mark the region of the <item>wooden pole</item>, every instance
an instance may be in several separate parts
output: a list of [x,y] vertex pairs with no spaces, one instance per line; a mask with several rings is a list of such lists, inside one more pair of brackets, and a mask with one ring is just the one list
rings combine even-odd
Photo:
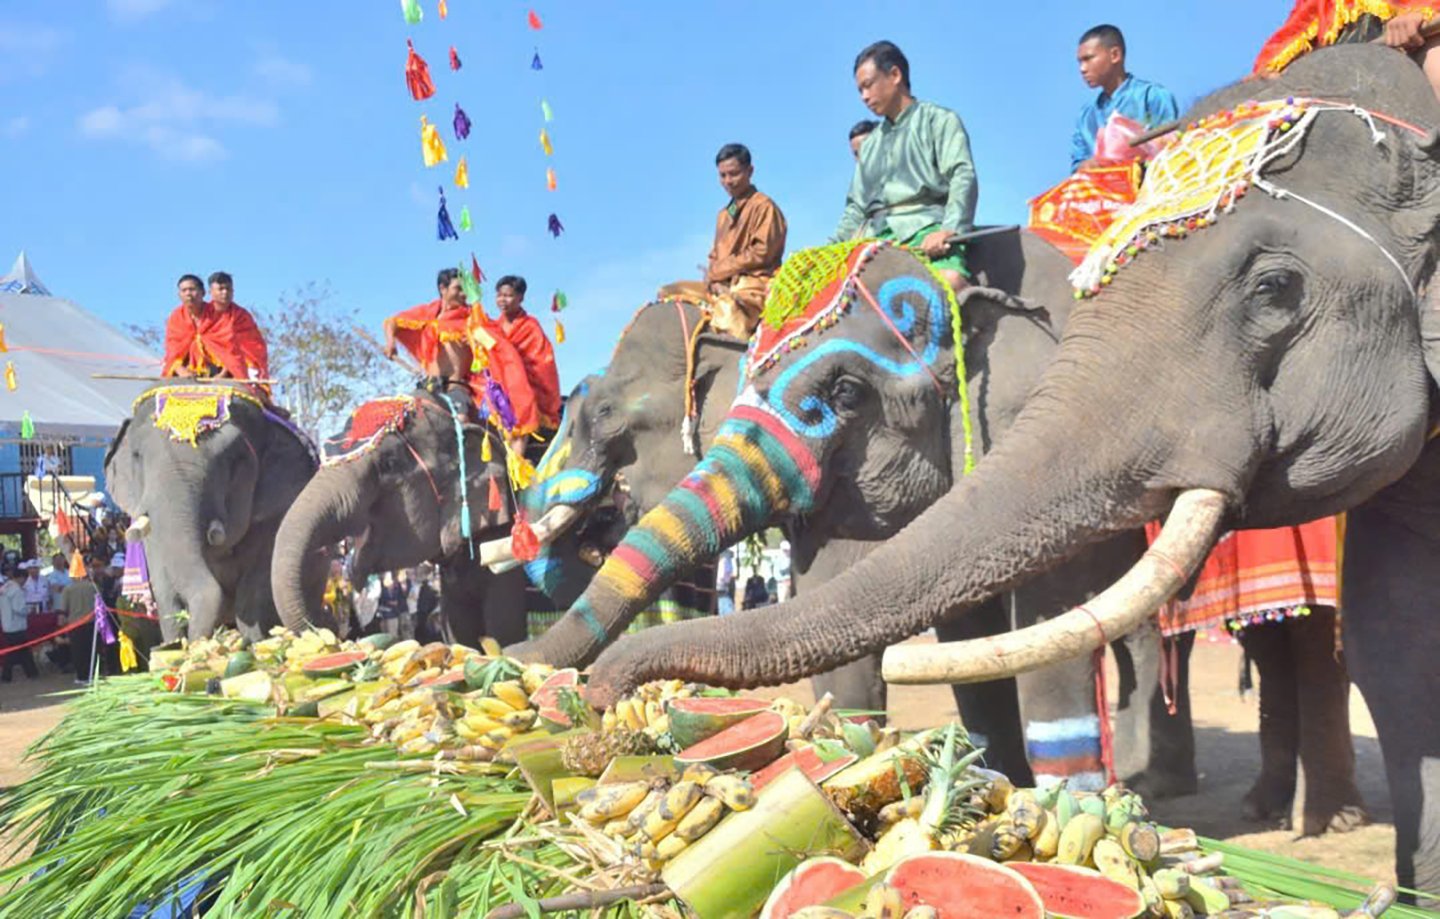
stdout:
[[[534,902],[541,913],[598,909],[626,900],[640,901],[668,893],[668,888],[663,883],[606,890],[573,892],[553,897],[542,898]],[[486,919],[520,919],[527,914],[526,904],[510,903],[493,909],[486,915]]]
[[166,377],[139,375],[115,374],[91,373],[91,379],[149,382],[167,382],[176,383],[195,382],[218,383],[230,385],[274,385],[282,382],[274,379],[255,379],[219,378],[209,377],[205,378],[176,376]]

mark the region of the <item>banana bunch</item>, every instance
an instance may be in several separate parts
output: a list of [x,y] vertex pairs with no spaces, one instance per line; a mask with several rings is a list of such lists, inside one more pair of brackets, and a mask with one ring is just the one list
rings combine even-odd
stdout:
[[696,687],[677,680],[653,681],[638,687],[632,695],[619,700],[601,715],[601,730],[612,731],[622,728],[634,731],[642,731],[654,738],[669,733],[669,722],[665,704],[672,699],[685,698],[695,695]]
[[466,711],[446,693],[428,690],[405,693],[392,684],[379,690],[360,720],[369,725],[372,741],[393,744],[402,755],[417,756],[432,754],[442,749],[459,745],[458,726]]
[[624,845],[627,856],[646,873],[657,874],[664,864],[712,829],[728,811],[747,810],[755,805],[755,793],[748,780],[735,773],[721,773],[703,764],[689,765],[674,783],[663,779],[597,785],[577,795],[578,817]]
[[290,672],[300,672],[304,662],[319,656],[340,650],[340,641],[329,629],[312,629],[295,636],[284,649],[285,659],[285,669]]
[[521,680],[497,681],[490,687],[489,694],[470,693],[463,697],[464,714],[455,724],[455,732],[462,740],[496,752],[516,735],[530,730],[535,724],[539,712],[531,706],[530,698]]
[[[813,712],[800,703],[787,697],[777,697],[772,704],[771,709],[784,716],[788,724],[790,736],[811,739],[837,739],[842,741],[847,739],[842,720],[829,710],[827,702],[826,709],[807,733],[802,732],[802,727]],[[868,738],[868,751],[872,751],[879,738],[879,729],[877,725],[874,735]],[[857,749],[857,752],[867,756],[867,749]]]

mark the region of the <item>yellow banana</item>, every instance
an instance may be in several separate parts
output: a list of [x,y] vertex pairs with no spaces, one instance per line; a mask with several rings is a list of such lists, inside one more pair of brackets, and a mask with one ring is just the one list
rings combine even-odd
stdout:
[[534,709],[527,708],[513,711],[501,718],[501,723],[505,726],[518,731],[528,730],[535,722],[538,712]]
[[875,917],[875,919],[903,919],[906,913],[903,898],[899,890],[887,884],[881,883],[871,888],[865,897],[863,912],[866,917]]
[[602,828],[602,832],[606,835],[617,839],[622,838],[629,833],[628,820],[628,814],[624,817],[618,817],[605,823]]
[[886,805],[880,809],[877,816],[880,823],[885,826],[890,826],[906,818],[918,818],[923,811],[925,800],[923,796],[916,794],[907,799],[903,799]]
[[491,695],[508,705],[511,709],[518,710],[525,709],[530,707],[529,697],[519,683],[514,681],[503,681],[495,683],[491,686]]
[[1191,876],[1184,872],[1176,869],[1162,869],[1155,872],[1151,877],[1162,898],[1169,900],[1185,899],[1191,888]]
[[673,833],[660,841],[656,846],[656,852],[659,860],[667,861],[679,854],[689,845],[689,841]]
[[756,798],[753,788],[749,782],[739,776],[731,774],[722,774],[711,779],[704,785],[706,793],[719,799],[732,810],[740,811],[747,810],[754,806]]
[[554,668],[545,664],[531,664],[525,668],[520,678],[522,686],[527,693],[533,695],[550,675],[554,673]]
[[1018,835],[1028,841],[1037,837],[1047,817],[1046,813],[1036,800],[1032,789],[1015,789],[1011,794],[1007,803],[1006,812]]
[[595,798],[580,809],[581,818],[595,824],[603,824],[629,814],[646,796],[649,790],[648,783],[641,780],[632,782],[594,786]]
[[656,810],[665,797],[666,789],[663,785],[651,789],[646,796],[629,814],[627,819],[628,833],[633,834],[641,831],[644,821],[648,814]]
[[516,709],[500,699],[486,696],[466,698],[465,705],[468,711],[486,715],[497,720],[516,711]]
[[685,768],[681,774],[680,781],[692,781],[705,785],[713,778],[720,774],[715,768],[705,763],[692,763]]
[[1083,866],[1089,858],[1096,842],[1105,835],[1104,819],[1096,815],[1088,813],[1081,813],[1072,818],[1061,832],[1055,861],[1061,864]]
[[695,781],[682,781],[674,784],[667,792],[658,809],[662,818],[680,820],[697,804],[704,794],[703,786]]
[[635,700],[629,699],[621,699],[616,704],[616,710],[617,720],[630,730],[637,731],[642,730],[645,726],[643,715],[643,706],[637,709]]
[[718,798],[703,796],[688,812],[675,828],[674,835],[687,841],[693,841],[700,838],[718,823],[725,812],[725,805]]
[[1139,879],[1133,863],[1120,844],[1108,837],[1096,841],[1092,849],[1091,858],[1096,868],[1107,877],[1132,888],[1139,889]]

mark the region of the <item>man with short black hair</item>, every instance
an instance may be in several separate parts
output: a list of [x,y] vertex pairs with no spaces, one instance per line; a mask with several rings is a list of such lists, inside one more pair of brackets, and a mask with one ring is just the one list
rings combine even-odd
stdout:
[[553,347],[538,320],[524,309],[524,299],[529,285],[522,276],[507,275],[500,278],[496,285],[496,304],[500,311],[497,323],[498,329],[519,353],[538,413],[538,429],[553,429],[558,426],[562,405],[558,373]]
[[[1100,165],[1108,161],[1132,159],[1128,139],[1156,126],[1175,120],[1179,115],[1176,99],[1169,90],[1158,84],[1135,77],[1125,69],[1126,46],[1122,31],[1113,25],[1103,24],[1088,29],[1079,40],[1077,56],[1080,72],[1088,87],[1101,89],[1099,95],[1082,108],[1072,137],[1071,170]],[[1116,129],[1120,132],[1106,144],[1100,143],[1102,133]]]
[[[754,168],[750,151],[741,143],[726,143],[718,152],[715,159],[719,182],[731,200],[717,214],[713,245],[709,253],[705,280],[709,292],[716,300],[711,320],[713,327],[747,339],[758,322],[770,281],[783,261],[787,230],[786,219],[773,200],[757,190],[753,182]],[[733,303],[736,309],[726,309]]]
[[234,302],[234,280],[228,272],[218,271],[211,274],[208,279],[211,301],[222,325],[227,325],[229,336],[245,362],[248,379],[269,379],[267,343],[252,314],[245,308]]
[[214,305],[204,300],[204,284],[196,274],[185,274],[180,277],[177,287],[181,302],[168,316],[165,334],[165,355],[161,376],[246,379],[248,375],[243,358],[228,332],[228,323],[223,322]]
[[858,164],[860,157],[860,150],[864,140],[878,127],[878,122],[872,119],[862,119],[852,126],[848,135],[849,143],[854,159]]
[[978,185],[967,133],[957,113],[912,96],[909,61],[894,43],[881,40],[863,49],[855,60],[853,75],[863,102],[882,120],[862,146],[842,218],[833,238],[842,241],[873,236],[918,249],[954,290],[964,289],[969,273],[964,260],[964,246],[953,243],[953,236],[972,230],[978,194]]

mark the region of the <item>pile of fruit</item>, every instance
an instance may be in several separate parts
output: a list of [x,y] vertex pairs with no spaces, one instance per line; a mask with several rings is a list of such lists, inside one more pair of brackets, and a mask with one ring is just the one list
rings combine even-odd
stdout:
[[[1099,794],[1014,787],[1004,775],[986,769],[959,724],[906,737],[866,716],[831,712],[828,696],[810,709],[789,700],[752,698],[674,680],[650,683],[603,713],[585,705],[581,673],[508,660],[489,642],[483,649],[373,637],[344,643],[327,631],[276,633],[248,648],[233,632],[151,656],[164,687],[274,704],[276,712],[367,726],[370,743],[393,745],[402,760],[448,768],[513,769],[535,793],[527,816],[533,832],[561,846],[582,867],[588,906],[603,906],[605,888],[619,896],[645,889],[678,899],[692,916],[837,917],[1063,916],[1095,919],[1194,916],[1339,917],[1328,907],[1258,899],[1222,873],[1221,857],[1203,854],[1193,832],[1156,827],[1140,797],[1117,786]],[[1389,903],[1383,891],[1361,915],[1378,915]]]

